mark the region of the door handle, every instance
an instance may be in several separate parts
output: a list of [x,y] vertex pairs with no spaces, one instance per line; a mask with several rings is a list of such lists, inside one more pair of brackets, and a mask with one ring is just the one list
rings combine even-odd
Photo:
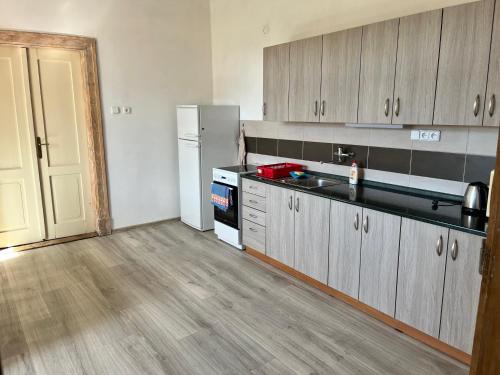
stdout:
[[368,216],[366,216],[363,224],[363,228],[366,234],[367,232],[368,234],[368,226],[369,224],[368,219],[369,221]]
[[262,107],[263,112],[263,116],[266,116],[267,114],[267,106],[265,102],[263,104],[263,109]]
[[322,116],[325,116],[325,110],[326,102],[324,99],[321,103],[320,110]]
[[440,236],[437,242],[436,248],[436,252],[438,256],[440,256],[442,255],[443,245],[443,241],[442,236]]
[[318,102],[316,99],[314,106],[314,116],[317,116],[318,114]]
[[291,195],[289,198],[289,201],[288,206],[290,210],[292,210],[293,204],[293,199]]
[[354,227],[356,231],[358,230],[359,226],[359,215],[360,214],[356,213],[354,221]]
[[397,118],[399,116],[400,106],[400,98],[398,97],[395,102],[394,105],[394,113]]
[[457,240],[454,240],[451,250],[451,257],[454,262],[457,259],[458,255],[458,245]]
[[480,95],[478,94],[475,99],[474,102],[473,109],[473,113],[476,118],[479,112],[480,102]]
[[389,107],[390,101],[388,97],[385,101],[384,106],[384,113],[387,118],[389,114]]
[[43,155],[42,150],[42,146],[47,146],[50,144],[48,143],[42,143],[41,138],[37,136],[36,139],[36,143],[37,157],[40,159],[42,159]]
[[299,212],[299,197],[296,198],[296,203],[295,208],[296,212]]
[[495,95],[493,94],[490,99],[488,107],[488,112],[490,117],[493,117],[495,111],[496,99]]

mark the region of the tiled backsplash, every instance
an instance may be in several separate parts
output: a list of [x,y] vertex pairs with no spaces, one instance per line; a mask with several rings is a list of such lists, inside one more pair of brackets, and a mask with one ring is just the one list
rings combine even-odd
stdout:
[[[340,163],[334,153],[340,145],[345,152],[354,152],[354,157],[364,169],[364,178],[372,180],[461,195],[469,182],[478,181],[489,182],[489,172],[494,169],[498,128],[441,127],[427,126],[406,126],[402,129],[349,128],[341,124],[280,123],[257,121],[242,121],[246,132],[247,142],[248,162],[263,163],[289,160],[301,162],[310,169],[347,176],[351,160]],[[411,141],[410,136],[411,129],[441,129],[441,142]],[[329,161],[333,164],[321,164]]]

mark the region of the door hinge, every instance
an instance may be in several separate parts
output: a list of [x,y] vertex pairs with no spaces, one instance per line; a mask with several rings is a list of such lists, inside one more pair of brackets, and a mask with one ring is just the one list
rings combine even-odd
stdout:
[[479,272],[483,277],[488,275],[484,273],[488,271],[489,252],[486,246],[486,240],[482,240],[482,244],[480,252],[479,268]]

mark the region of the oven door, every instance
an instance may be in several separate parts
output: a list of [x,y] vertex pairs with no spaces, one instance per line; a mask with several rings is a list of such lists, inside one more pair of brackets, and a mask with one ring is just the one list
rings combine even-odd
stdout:
[[214,219],[219,222],[239,230],[239,212],[238,205],[239,207],[238,192],[238,187],[226,184],[219,182],[213,182],[213,184],[221,185],[226,186],[231,188],[231,197],[232,205],[225,211],[222,210],[214,206]]

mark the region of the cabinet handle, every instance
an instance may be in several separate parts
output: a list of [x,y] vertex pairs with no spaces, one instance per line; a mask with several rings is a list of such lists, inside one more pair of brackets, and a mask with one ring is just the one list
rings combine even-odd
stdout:
[[454,240],[451,250],[451,257],[454,262],[457,259],[458,255],[458,245],[457,240]]
[[368,220],[368,216],[366,216],[364,220],[363,227],[365,233],[368,233],[368,224],[369,226]]
[[488,107],[488,112],[491,118],[492,117],[493,117],[495,110],[496,102],[496,98],[494,94],[493,94],[490,99]]
[[256,190],[258,188],[256,186],[250,185],[249,188],[253,190]]
[[267,106],[265,102],[264,101],[262,110],[263,112],[263,116],[266,116],[267,114]]
[[295,208],[296,212],[299,212],[299,197],[296,198],[296,203]]
[[394,107],[394,114],[397,116],[399,116],[400,104],[400,98],[398,97],[395,102]]
[[292,210],[293,200],[292,195],[291,197],[290,195],[289,200],[288,206],[290,210]]
[[326,102],[324,99],[321,103],[320,110],[322,116],[325,116],[325,108]]
[[358,213],[356,213],[354,221],[354,227],[356,231],[359,229],[359,217]]
[[478,94],[475,99],[474,102],[473,109],[473,113],[476,118],[479,112],[480,102],[480,95]]
[[442,236],[439,236],[439,238],[437,242],[436,249],[437,255],[440,256],[442,255],[443,247],[443,241]]
[[385,101],[384,106],[384,113],[387,118],[389,114],[389,107],[390,101],[388,97]]
[[318,114],[318,102],[316,99],[314,107],[314,115],[317,116]]

